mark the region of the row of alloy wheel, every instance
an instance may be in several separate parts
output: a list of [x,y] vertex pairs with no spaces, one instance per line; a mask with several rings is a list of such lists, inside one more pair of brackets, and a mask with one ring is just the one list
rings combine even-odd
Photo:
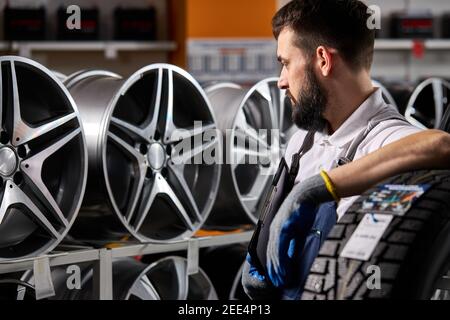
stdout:
[[[8,56],[0,58],[0,123],[0,176],[2,180],[2,197],[0,209],[0,261],[36,256],[48,252],[66,239],[81,239],[85,242],[120,240],[129,235],[142,242],[167,242],[189,238],[208,220],[210,225],[249,223],[256,222],[261,196],[269,183],[277,162],[293,130],[290,120],[290,106],[282,91],[276,88],[276,79],[267,79],[250,88],[231,84],[207,85],[203,88],[185,71],[175,66],[164,64],[149,65],[126,78],[110,72],[98,70],[81,71],[61,80],[43,66],[26,58]],[[212,152],[215,159],[238,159],[237,163],[230,161],[208,163],[190,161],[199,155],[202,160],[206,152]],[[251,156],[271,161],[258,161],[252,165],[245,162]],[[208,132],[217,132],[207,142],[204,138]],[[236,141],[243,138],[248,145],[240,146]],[[258,135],[260,129],[265,129],[266,136]],[[222,141],[231,141],[231,149]],[[231,138],[226,136],[231,128]]]
[[[142,242],[168,242],[191,237],[202,225],[218,227],[255,223],[279,159],[295,129],[291,119],[291,105],[283,90],[277,89],[277,78],[266,79],[249,88],[231,83],[205,84],[202,88],[187,71],[168,64],[155,64],[147,66],[126,78],[111,72],[99,70],[81,71],[60,80],[55,74],[36,62],[18,57],[0,57],[0,175],[2,182],[0,213],[0,261],[37,255],[50,251],[64,239],[70,230],[70,237],[87,241],[102,240],[114,241],[130,235]],[[404,115],[413,123],[429,127],[444,115],[449,86],[445,81],[432,78],[419,85],[412,95]],[[387,90],[382,86],[385,99],[395,106],[395,102]],[[222,161],[207,163],[203,160],[206,153]],[[219,132],[206,139],[206,134]],[[257,162],[248,161],[256,156]],[[193,161],[199,156],[201,161]]]

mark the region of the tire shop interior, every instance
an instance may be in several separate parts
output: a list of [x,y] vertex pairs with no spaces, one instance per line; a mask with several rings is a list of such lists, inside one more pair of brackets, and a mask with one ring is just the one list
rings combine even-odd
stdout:
[[[290,139],[297,129],[291,120],[292,106],[284,91],[277,86],[280,69],[271,27],[271,18],[288,0],[23,0],[0,0],[0,198],[0,300],[249,300],[242,287],[241,276],[248,247],[276,169]],[[398,297],[408,270],[404,266],[421,241],[420,251],[430,251],[423,239],[431,232],[444,235],[429,263],[436,268],[425,269],[416,283],[426,282],[417,296],[426,299],[450,299],[450,172],[421,171],[391,178],[390,183],[410,185],[432,184],[432,188],[408,209],[407,214],[392,218],[369,259],[364,261],[341,256],[342,251],[365,216],[359,209],[380,189],[374,188],[365,192],[330,232],[311,268],[302,299],[370,299]],[[383,90],[383,98],[413,125],[421,128],[450,130],[450,0],[369,0],[364,3],[381,7],[380,28],[376,33],[374,60],[372,70],[373,84]],[[210,151],[213,157],[224,160],[246,158],[254,154],[271,160],[243,164],[227,161],[208,163],[185,161]],[[239,133],[247,140],[260,142],[257,131],[276,132],[264,149],[246,150],[236,144]],[[381,269],[383,290],[367,289],[367,268],[375,264]],[[183,139],[192,139],[195,144],[180,153]],[[201,137],[209,129],[221,134],[207,139]]]

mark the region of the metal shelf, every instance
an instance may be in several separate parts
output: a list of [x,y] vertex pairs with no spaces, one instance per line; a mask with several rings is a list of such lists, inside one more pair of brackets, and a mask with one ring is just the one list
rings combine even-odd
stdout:
[[375,50],[388,50],[397,51],[408,50],[412,50],[416,41],[423,42],[425,50],[450,50],[450,39],[433,39],[427,40],[397,39],[377,39],[375,42]]
[[24,271],[29,270],[35,270],[38,261],[40,269],[49,269],[56,266],[77,264],[87,262],[94,262],[94,277],[95,289],[94,296],[101,300],[111,300],[113,287],[112,268],[112,261],[114,258],[127,257],[159,253],[166,253],[187,250],[188,256],[188,263],[198,267],[199,248],[249,242],[254,231],[246,231],[244,232],[215,236],[192,238],[170,243],[165,243],[157,244],[153,243],[126,245],[114,248],[88,249],[79,249],[71,251],[55,251],[43,256],[4,262],[0,262],[0,274]]
[[18,51],[20,56],[31,57],[33,51],[60,52],[68,51],[75,52],[104,51],[105,57],[111,59],[115,59],[119,51],[127,51],[131,52],[136,51],[172,51],[176,50],[177,46],[175,42],[169,41],[137,42],[139,41],[15,41],[11,42],[0,42],[0,50],[7,50]]

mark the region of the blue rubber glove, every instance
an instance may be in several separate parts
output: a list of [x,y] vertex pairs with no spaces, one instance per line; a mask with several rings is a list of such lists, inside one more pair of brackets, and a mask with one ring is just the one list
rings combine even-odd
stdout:
[[292,190],[283,202],[270,226],[270,232],[267,250],[267,264],[268,276],[272,284],[278,288],[285,288],[295,281],[295,261],[296,255],[300,253],[307,236],[312,228],[319,205],[324,202],[333,201],[333,197],[328,191],[326,187],[325,182],[320,175],[316,175],[294,186]]
[[257,268],[253,264],[251,258],[249,254],[247,254],[243,269],[241,281],[245,292],[250,299],[255,300],[273,300],[279,298],[279,291],[273,287],[263,274],[259,272]]

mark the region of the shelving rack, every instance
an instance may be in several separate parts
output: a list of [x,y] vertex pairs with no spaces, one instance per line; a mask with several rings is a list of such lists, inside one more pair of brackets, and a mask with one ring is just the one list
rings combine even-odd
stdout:
[[115,248],[85,249],[79,249],[68,251],[55,251],[48,254],[28,259],[14,260],[4,262],[0,262],[0,274],[33,270],[39,261],[40,268],[49,268],[57,266],[79,264],[86,262],[90,262],[94,263],[94,297],[100,300],[112,300],[113,285],[112,268],[112,262],[114,258],[131,257],[150,254],[175,252],[182,251],[187,251],[188,261],[188,269],[193,273],[198,269],[199,249],[201,248],[242,243],[248,243],[254,231],[244,231],[246,232],[233,233],[224,235],[192,238],[170,243],[155,244],[154,243],[125,245]]
[[135,51],[172,51],[176,50],[177,46],[175,42],[169,41],[137,42],[138,41],[14,41],[12,42],[0,42],[0,51],[4,51],[8,50],[16,52],[21,56],[25,57],[32,58],[34,51],[57,52],[62,52],[66,51],[73,52],[103,51],[106,59],[115,59],[120,51]]
[[417,39],[419,40],[405,39],[379,39],[375,41],[375,50],[392,50],[396,51],[407,50],[412,50],[415,43],[418,42],[423,43],[425,50],[450,50],[450,39],[435,39],[425,40]]

